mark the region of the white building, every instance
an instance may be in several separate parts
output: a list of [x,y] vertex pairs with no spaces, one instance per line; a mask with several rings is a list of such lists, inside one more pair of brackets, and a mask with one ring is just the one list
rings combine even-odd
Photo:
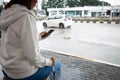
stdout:
[[93,17],[106,16],[107,14],[106,15],[107,10],[111,10],[113,8],[110,6],[103,6],[105,7],[99,6],[83,6],[85,7],[80,7],[66,8],[48,8],[47,10],[49,13],[49,17],[50,15],[59,14],[64,14],[64,13],[71,16],[80,17]]

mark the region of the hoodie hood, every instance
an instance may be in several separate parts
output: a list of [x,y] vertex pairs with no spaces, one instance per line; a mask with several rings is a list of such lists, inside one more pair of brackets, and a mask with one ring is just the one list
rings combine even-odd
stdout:
[[9,26],[21,17],[29,13],[33,15],[34,16],[36,15],[31,11],[26,8],[27,7],[20,5],[16,4],[14,5],[13,5],[9,8],[5,10],[2,11],[0,18],[0,30],[4,30],[4,31],[8,29]]

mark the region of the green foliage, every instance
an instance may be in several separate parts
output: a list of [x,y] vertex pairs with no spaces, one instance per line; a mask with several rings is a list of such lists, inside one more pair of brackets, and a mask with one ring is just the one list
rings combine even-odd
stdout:
[[[86,6],[102,6],[102,5],[106,6],[110,6],[110,4],[106,2],[104,2],[97,0],[66,0],[66,2],[63,1],[65,0],[48,0],[48,2],[44,5],[42,5],[43,10],[45,7],[48,8],[62,8],[66,6],[73,7]],[[44,4],[43,2],[42,4]],[[45,0],[43,0],[43,1],[44,1]],[[104,3],[104,4],[103,5],[103,3]]]
[[104,6],[110,6],[110,4],[106,2],[104,2],[98,0],[81,0],[82,4],[85,6],[102,6],[103,4],[104,3]]

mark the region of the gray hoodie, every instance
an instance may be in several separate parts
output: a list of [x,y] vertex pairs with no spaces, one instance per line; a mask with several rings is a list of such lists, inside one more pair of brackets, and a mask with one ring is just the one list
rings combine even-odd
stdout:
[[52,64],[52,62],[50,58],[46,58],[41,55],[40,53],[39,42],[39,38],[36,26],[36,22],[34,14],[33,15],[32,11],[28,10],[26,7],[18,5],[14,5],[10,7],[12,8],[8,8],[8,9],[3,11],[0,17],[0,28],[2,31],[1,45],[0,60],[0,64],[2,65],[2,69],[11,77],[17,79],[24,78],[33,74],[41,67],[46,66],[51,66]]

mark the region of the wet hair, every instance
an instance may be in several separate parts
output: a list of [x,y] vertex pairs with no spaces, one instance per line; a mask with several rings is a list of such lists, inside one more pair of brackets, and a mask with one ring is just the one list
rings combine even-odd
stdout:
[[34,0],[10,0],[10,1],[5,7],[5,9],[10,8],[13,4],[17,4],[26,6],[29,10],[32,9],[32,1]]

